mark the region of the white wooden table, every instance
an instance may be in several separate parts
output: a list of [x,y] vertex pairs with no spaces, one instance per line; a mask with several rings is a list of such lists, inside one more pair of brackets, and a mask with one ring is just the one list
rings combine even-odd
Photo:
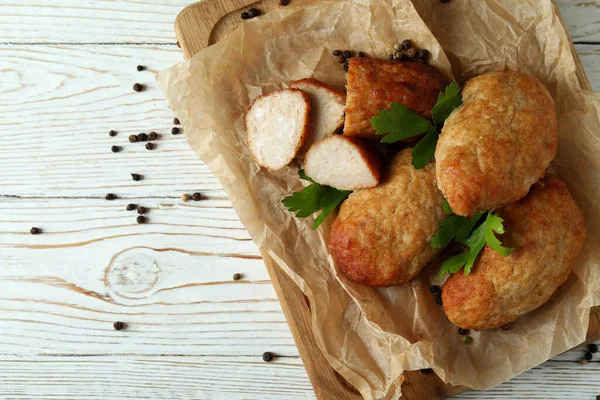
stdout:
[[[172,32],[175,15],[191,0],[0,0],[0,399],[281,399],[314,398],[312,389],[257,250],[238,219],[218,182],[180,136],[171,136],[172,116],[151,74],[183,59]],[[562,355],[490,391],[464,393],[461,399],[593,399],[600,394],[600,363],[579,364],[583,348]],[[600,90],[600,7],[600,1],[560,0],[563,13],[595,89]],[[162,135],[155,150],[147,151],[142,144],[129,144],[128,135],[152,130]],[[129,202],[149,207],[148,224],[138,225],[135,212],[124,210]],[[201,191],[207,198],[199,202],[181,202],[180,194]],[[280,355],[274,362],[264,363],[260,355],[267,350]],[[126,330],[113,331],[113,321],[126,322]],[[131,88],[136,81],[148,86],[138,94]],[[133,182],[129,173],[143,174],[144,180]],[[116,193],[118,200],[105,201],[105,193]],[[33,225],[44,231],[39,235],[28,234]],[[234,283],[230,277],[238,271],[244,278]],[[120,153],[111,153],[111,145],[123,146]],[[137,72],[137,64],[149,67],[147,71]],[[116,138],[108,135],[110,129],[118,130]]]

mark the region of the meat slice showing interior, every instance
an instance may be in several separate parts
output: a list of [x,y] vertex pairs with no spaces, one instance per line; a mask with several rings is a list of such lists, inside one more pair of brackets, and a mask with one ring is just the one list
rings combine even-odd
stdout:
[[245,118],[248,146],[257,163],[262,166],[272,170],[279,170],[291,162],[307,137],[309,129],[311,104],[307,94],[297,89],[283,89],[267,95],[260,96],[254,100],[247,113]]
[[342,190],[354,190],[372,187],[378,185],[381,175],[381,160],[379,154],[373,149],[356,138],[350,138],[340,135],[333,135],[322,140],[311,147],[305,156],[305,173],[318,183]]
[[[346,97],[344,93],[339,91],[332,87],[312,78],[308,78],[293,82],[290,86],[293,88],[300,89],[308,95],[311,103],[311,122],[309,134],[303,147],[305,153],[310,147],[315,143],[331,135],[344,125],[344,114]],[[301,149],[300,153],[304,152]]]

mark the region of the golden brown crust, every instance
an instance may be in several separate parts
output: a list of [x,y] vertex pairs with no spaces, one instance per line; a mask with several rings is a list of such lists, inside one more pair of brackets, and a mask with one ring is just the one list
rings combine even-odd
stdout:
[[548,175],[534,186],[526,197],[498,211],[498,215],[504,219],[505,233],[501,237],[502,245],[516,249],[513,253],[505,257],[497,253],[486,245],[470,274],[466,277],[462,271],[451,276],[444,285],[442,295],[444,311],[451,322],[462,328],[479,330],[490,329],[506,324],[544,304],[567,279],[582,248],[586,234],[585,222],[580,210],[570,195],[564,183],[558,179]]
[[556,154],[557,136],[556,112],[552,98],[542,83],[534,77],[522,73],[507,71],[498,71],[484,74],[469,81],[463,89],[463,105],[455,110],[445,123],[436,148],[436,174],[439,186],[456,214],[469,217],[477,212],[497,209],[513,202],[526,195],[531,185],[539,180]]
[[431,109],[436,104],[439,93],[445,86],[445,80],[438,70],[431,66],[415,62],[404,62],[371,58],[351,58],[349,63],[347,92],[346,115],[344,134],[348,136],[359,136],[369,140],[380,140],[382,136],[377,136],[370,122],[371,118],[377,115],[381,109],[389,109],[391,102],[399,102],[416,113],[428,119],[431,119]]
[[[301,94],[305,102],[307,109],[304,118],[302,130],[300,139],[295,147],[294,155],[297,154],[300,149],[304,144],[309,134],[310,126],[311,103],[307,94],[298,89],[289,88],[287,89],[281,89],[265,95],[258,96],[254,99],[249,107],[244,119],[244,126],[246,133],[246,138],[249,149],[252,149],[252,143],[249,136],[248,125],[248,112],[256,102],[268,96],[272,96],[278,93],[288,91],[292,91]],[[262,165],[256,157],[254,153],[250,151],[253,158],[258,164],[273,171],[274,169]],[[291,157],[285,165],[289,164],[295,157]]]
[[388,286],[399,285],[409,282],[439,252],[430,246],[431,239],[439,227],[439,223],[444,217],[442,205],[444,200],[436,185],[433,164],[417,170],[411,166],[411,149],[405,149],[396,155],[379,185],[373,188],[356,191],[344,202],[332,227],[329,240],[329,249],[338,268],[352,281],[369,286]]

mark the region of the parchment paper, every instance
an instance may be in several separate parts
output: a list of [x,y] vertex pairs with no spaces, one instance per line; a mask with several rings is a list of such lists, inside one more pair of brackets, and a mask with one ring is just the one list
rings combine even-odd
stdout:
[[[350,0],[346,1],[309,1],[244,23],[228,37],[184,62],[158,74],[157,79],[171,106],[183,124],[188,141],[222,183],[237,212],[267,262],[275,262],[290,275],[310,300],[315,338],[331,365],[368,399],[397,398],[401,396],[402,371],[432,367],[445,382],[483,389],[499,384],[584,341],[591,307],[600,304],[599,248],[590,245],[600,234],[600,111],[600,97],[581,89],[575,75],[575,65],[567,38],[549,0],[453,0],[449,5],[427,0],[415,1],[416,11],[410,0]],[[559,116],[559,150],[553,169],[567,181],[588,222],[588,241],[571,278],[546,305],[514,322],[511,330],[472,332],[474,343],[465,345],[428,290],[431,283],[442,284],[436,277],[440,263],[434,262],[407,286],[383,289],[366,288],[347,281],[335,268],[326,247],[331,218],[316,233],[310,229],[314,218],[296,219],[281,205],[281,198],[302,187],[296,176],[298,164],[274,173],[258,167],[251,157],[246,144],[243,116],[252,99],[279,88],[293,80],[310,76],[343,89],[345,73],[330,54],[333,49],[361,50],[374,57],[386,57],[395,42],[409,37],[419,48],[427,48],[432,54],[431,63],[452,79],[448,53],[456,79],[463,80],[489,70],[508,68],[523,70],[540,78],[553,93]],[[443,52],[416,9],[431,28],[447,53]]]

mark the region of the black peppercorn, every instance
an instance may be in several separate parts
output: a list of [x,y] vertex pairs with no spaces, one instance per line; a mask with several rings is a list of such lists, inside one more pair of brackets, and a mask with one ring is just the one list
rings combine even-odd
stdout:
[[253,18],[261,15],[261,11],[256,8],[252,8],[248,10],[248,14],[250,18]]
[[114,130],[110,130],[109,132],[109,136],[113,137],[116,136],[117,132]]
[[111,151],[114,153],[116,153],[120,151],[120,147],[115,145],[111,146]]
[[349,65],[350,64],[347,63],[343,64],[343,67],[344,71],[348,71],[349,69]]
[[156,140],[158,138],[158,134],[155,132],[150,132],[148,135],[148,139],[151,140]]
[[413,48],[411,48],[406,50],[406,55],[410,58],[412,59],[415,58],[417,51]]
[[432,285],[429,289],[432,294],[437,294],[442,292],[440,286],[436,285]]
[[336,57],[336,61],[341,64],[344,64],[346,61],[346,59],[342,56],[341,55]]
[[363,51],[359,51],[358,53],[358,57],[362,58],[366,57],[366,55]]
[[263,361],[268,362],[272,361],[274,358],[274,354],[270,352],[266,352],[262,354]]
[[152,150],[156,147],[155,146],[152,142],[148,142],[147,144],[146,142],[145,148],[148,150]]
[[340,50],[334,50],[332,53],[333,56],[337,57],[342,55],[342,51]]
[[144,90],[144,85],[143,85],[139,83],[135,83],[133,86],[133,90],[137,92],[140,92]]
[[511,323],[507,323],[507,324],[501,326],[501,329],[506,330],[510,330],[511,328]]
[[406,50],[412,48],[412,42],[408,39],[406,39],[401,42],[401,47]]
[[590,352],[586,352],[584,356],[585,359],[589,361],[591,361],[593,357],[593,354]]
[[32,227],[30,230],[30,234],[35,235],[39,234],[40,232],[41,234],[41,229],[36,227]]
[[115,195],[111,193],[107,193],[105,196],[105,199],[108,200],[112,200],[116,199],[116,195]]
[[198,192],[194,192],[196,193],[193,193],[191,197],[193,201],[198,201],[202,200],[202,194]]
[[290,4],[290,0],[279,0],[279,5],[284,6],[286,6]]
[[135,135],[130,135],[128,138],[129,142],[134,143],[138,141],[138,137]]
[[429,51],[425,49],[419,49],[416,54],[416,58],[417,58],[424,61],[426,60],[429,54]]
[[430,368],[425,368],[427,369],[421,369],[420,372],[425,375],[428,375],[432,373],[434,371]]
[[588,350],[589,352],[594,354],[598,352],[598,345],[592,343],[588,346]]
[[134,204],[131,203],[127,205],[126,208],[127,211],[131,211],[135,209],[136,209],[137,206]]
[[147,213],[148,209],[146,207],[142,206],[138,207],[138,211],[137,209],[138,214],[143,214]]
[[236,273],[234,274],[233,274],[232,278],[235,282],[236,281],[240,279],[241,279],[242,275],[240,273]]
[[145,133],[139,133],[137,136],[137,140],[140,141],[147,141],[148,139],[148,135]]
[[134,181],[140,181],[142,179],[141,175],[140,175],[136,173],[132,173],[131,176]]
[[143,71],[147,68],[145,66],[139,65],[137,67],[137,71]]
[[119,331],[123,329],[125,325],[123,322],[117,321],[113,323],[113,326],[114,330]]
[[242,12],[241,15],[241,19],[246,20],[250,18],[250,16],[248,12]]
[[179,134],[180,133],[180,129],[177,127],[173,127],[171,131],[172,134],[175,135]]
[[458,333],[461,335],[466,335],[470,333],[469,329],[458,328]]
[[142,224],[146,222],[146,217],[142,216],[144,215],[139,215],[136,219],[136,220],[138,224]]
[[394,55],[394,53],[390,53],[389,55],[389,59],[392,60],[395,58]]
[[180,120],[178,118],[174,118],[173,121],[174,124],[176,125],[180,125]]
[[346,58],[350,58],[352,55],[350,50],[344,50],[342,53],[343,57]]

